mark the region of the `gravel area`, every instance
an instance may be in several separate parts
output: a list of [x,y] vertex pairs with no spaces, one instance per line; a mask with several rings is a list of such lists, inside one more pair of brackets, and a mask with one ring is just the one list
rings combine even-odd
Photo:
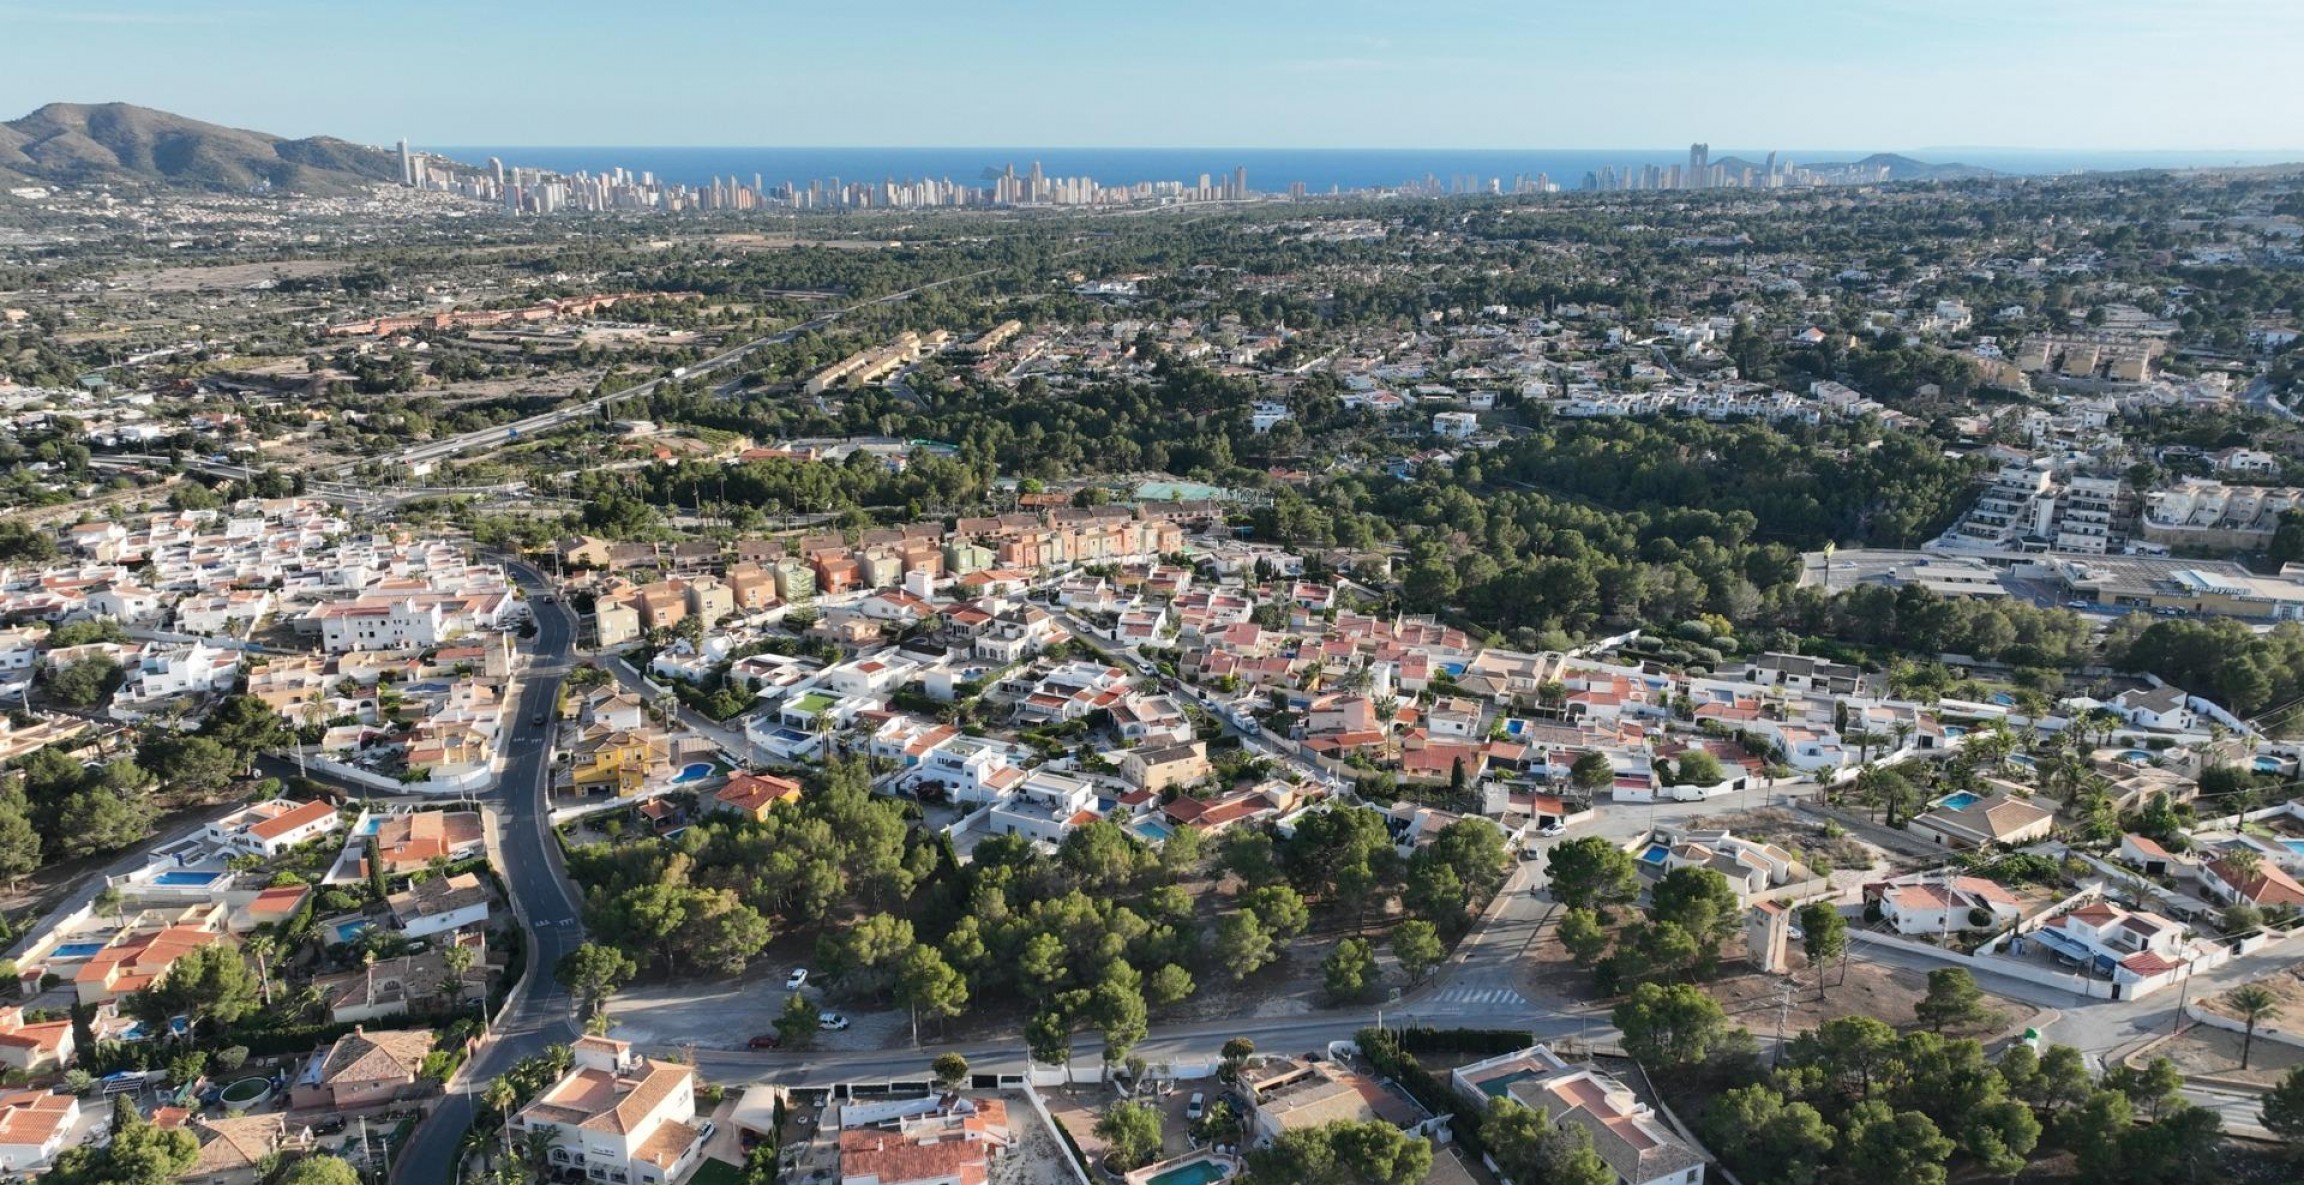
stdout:
[[1053,1185],[1076,1180],[1069,1156],[1057,1135],[1042,1121],[1028,1099],[1019,1092],[1003,1095],[1007,1103],[1010,1129],[1016,1140],[1016,1147],[995,1162],[990,1173],[990,1185]]

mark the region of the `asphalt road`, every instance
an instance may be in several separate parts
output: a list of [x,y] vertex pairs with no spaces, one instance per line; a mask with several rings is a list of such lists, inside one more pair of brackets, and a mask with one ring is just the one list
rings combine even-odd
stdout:
[[[513,720],[513,729],[495,808],[500,871],[514,900],[512,908],[528,932],[526,974],[491,1035],[432,1116],[415,1131],[392,1165],[394,1181],[414,1185],[442,1185],[455,1179],[458,1146],[474,1117],[477,1093],[516,1062],[580,1036],[570,995],[553,982],[550,973],[561,956],[583,942],[578,901],[561,871],[559,851],[550,831],[548,801],[550,709],[569,668],[576,626],[564,603],[543,604],[538,596],[547,586],[540,574],[525,565],[510,564],[513,577],[529,590],[538,628]],[[530,723],[539,712],[545,713],[546,725]]]
[[[517,912],[532,935],[525,988],[508,1007],[499,1028],[431,1121],[419,1129],[395,1164],[395,1180],[411,1185],[452,1180],[457,1147],[473,1116],[473,1093],[518,1060],[578,1036],[571,998],[549,980],[553,963],[582,940],[576,896],[561,873],[548,822],[546,730],[528,723],[537,710],[552,703],[569,668],[575,625],[564,605],[535,603],[539,626],[498,801],[500,863]],[[1527,996],[1517,967],[1539,932],[1550,902],[1529,892],[1542,884],[1540,861],[1518,862],[1503,894],[1432,980],[1382,1007],[1381,1018],[1389,1023],[1526,1027],[1548,1041],[1571,1035],[1604,1042],[1614,1036],[1605,1011]],[[2040,1023],[2048,1040],[2077,1046],[2100,1064],[2174,1023],[2174,992],[2141,1001],[2082,1001],[2071,993],[1987,973],[1978,976],[1988,991],[2048,1008]],[[922,1077],[928,1060],[955,1047],[838,1052],[694,1050],[706,1079],[723,1083],[912,1080]],[[1135,1052],[1150,1061],[1204,1059],[1229,1036],[1252,1035],[1267,1052],[1315,1050],[1379,1019],[1378,1010],[1371,1007],[1287,1017],[1258,1017],[1157,1027]],[[1686,826],[1721,813],[1780,801],[1807,788],[1799,784],[1747,791],[1702,804],[1660,803],[1646,810],[1618,809],[1579,831],[1621,839],[1652,826]],[[2283,944],[2203,976],[2196,992],[2220,992],[2285,963],[2294,953]],[[1021,1073],[1026,1063],[1021,1040],[959,1046],[979,1073]],[[2254,1100],[2195,1088],[2186,1093],[2241,1126]],[[1857,944],[1854,957],[1921,971],[1936,964],[1908,952]],[[1085,1033],[1075,1043],[1073,1065],[1087,1078],[1097,1073],[1098,1040]],[[545,587],[541,573],[512,563],[513,575],[535,595]]]

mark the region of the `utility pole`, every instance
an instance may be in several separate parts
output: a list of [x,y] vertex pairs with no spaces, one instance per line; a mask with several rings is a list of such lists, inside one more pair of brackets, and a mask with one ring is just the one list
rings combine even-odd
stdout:
[[1780,1064],[1783,1048],[1789,1008],[1792,1001],[1792,978],[1788,973],[1783,980],[1776,1027],[1776,1041],[1771,1063],[1772,1067]]

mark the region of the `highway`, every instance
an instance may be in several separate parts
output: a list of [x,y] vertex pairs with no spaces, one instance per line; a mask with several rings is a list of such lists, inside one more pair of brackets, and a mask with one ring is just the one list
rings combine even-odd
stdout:
[[[512,907],[528,936],[526,972],[491,1033],[432,1116],[415,1130],[393,1165],[393,1180],[411,1185],[436,1185],[456,1179],[458,1147],[474,1116],[477,1093],[516,1062],[579,1036],[570,995],[552,980],[552,970],[561,956],[581,943],[580,902],[565,875],[549,823],[550,711],[569,668],[576,626],[564,602],[544,603],[539,596],[549,588],[542,575],[524,564],[509,563],[511,574],[528,592],[538,629],[514,714],[505,768],[493,806],[495,861],[512,896]],[[545,714],[544,726],[530,723],[539,711]]]

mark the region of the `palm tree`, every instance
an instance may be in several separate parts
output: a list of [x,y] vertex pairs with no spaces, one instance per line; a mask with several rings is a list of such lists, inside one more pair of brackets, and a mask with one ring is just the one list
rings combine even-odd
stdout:
[[2280,999],[2260,984],[2251,983],[2238,988],[2227,997],[2227,1002],[2245,1023],[2245,1028],[2241,1069],[2246,1070],[2249,1066],[2254,1032],[2259,1022],[2277,1015],[2280,1010]]
[[442,953],[444,973],[439,986],[442,995],[453,1005],[459,1003],[466,986],[466,974],[473,965],[476,957],[474,949],[458,943],[452,943]]
[[330,1012],[328,990],[316,983],[305,983],[285,1006],[286,1010],[297,1016],[307,1019],[326,1020]]
[[258,931],[250,934],[243,944],[244,954],[255,962],[259,974],[260,988],[260,998],[265,1007],[269,1008],[272,1002],[272,987],[269,975],[269,964],[278,955],[279,941],[268,931]]
[[560,1143],[561,1136],[557,1125],[529,1127],[522,1135],[520,1141],[521,1157],[540,1172],[547,1171],[551,1153]]

